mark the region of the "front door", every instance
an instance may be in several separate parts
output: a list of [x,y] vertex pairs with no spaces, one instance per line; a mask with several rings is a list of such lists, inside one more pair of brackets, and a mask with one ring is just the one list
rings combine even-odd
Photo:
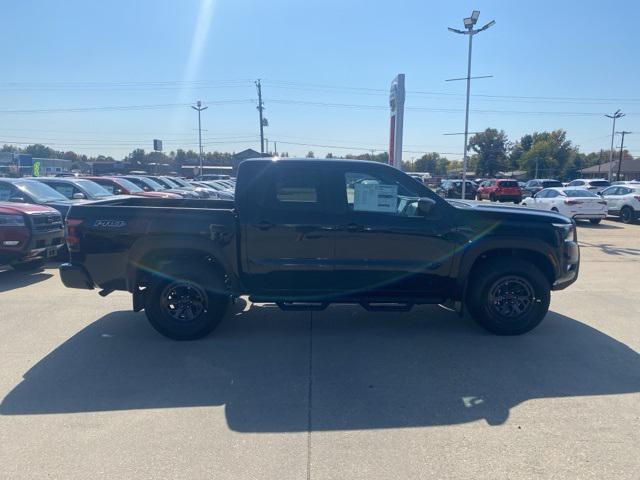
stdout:
[[324,169],[300,168],[281,162],[268,167],[261,177],[250,197],[254,199],[243,221],[243,241],[245,282],[253,293],[273,298],[299,296],[311,297],[332,290],[332,266],[330,261],[334,247],[333,219],[328,212],[328,201]]
[[[449,278],[452,256],[456,250],[455,235],[449,235],[451,224],[446,212],[453,208],[422,185],[412,182],[402,173],[384,166],[373,169],[369,163],[360,168],[352,164],[335,170],[331,184],[340,186],[332,195],[339,219],[334,258],[335,280],[336,289],[350,296],[393,300],[406,299],[440,299],[452,287]],[[425,215],[418,208],[419,197],[430,197],[437,203],[430,213]]]

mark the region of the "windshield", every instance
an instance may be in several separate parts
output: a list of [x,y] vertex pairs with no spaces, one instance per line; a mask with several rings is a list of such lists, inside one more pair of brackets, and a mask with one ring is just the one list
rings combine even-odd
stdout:
[[187,182],[182,179],[175,177],[171,177],[170,181],[171,180],[172,181],[180,187],[188,188],[192,188],[194,187]]
[[133,182],[138,182],[139,185],[145,185],[155,191],[159,191],[167,189],[160,184],[149,178],[141,177],[136,177],[129,179]]
[[610,184],[608,181],[604,180],[593,180],[595,181],[591,181],[588,183],[592,186],[601,187],[606,187],[610,185]]
[[542,182],[543,188],[550,188],[561,187],[564,185],[559,181],[552,180],[548,181],[544,181]]
[[517,181],[499,181],[498,183],[500,187],[509,188],[518,187],[519,185]]
[[53,188],[38,181],[23,180],[14,183],[14,185],[20,190],[28,194],[38,202],[43,203],[53,201],[67,201],[67,198]]
[[81,189],[86,191],[90,196],[95,197],[104,197],[113,195],[110,192],[100,185],[90,180],[80,180],[80,179],[73,182]]
[[114,180],[117,184],[118,184],[123,187],[127,190],[132,193],[139,193],[144,191],[144,190],[132,182],[126,179],[122,178],[118,178]]
[[565,195],[569,197],[598,197],[598,195],[592,192],[586,190],[580,189],[568,189],[564,191]]
[[165,177],[160,177],[160,179],[165,181],[171,188],[179,188],[183,187],[173,178]]

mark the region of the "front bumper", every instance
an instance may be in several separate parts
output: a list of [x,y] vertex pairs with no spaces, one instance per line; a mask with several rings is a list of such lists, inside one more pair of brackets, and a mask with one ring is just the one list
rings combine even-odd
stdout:
[[561,290],[567,287],[576,281],[578,277],[579,271],[580,253],[577,241],[571,240],[566,240],[564,243],[564,256],[561,268],[562,269],[552,286],[552,290]]
[[85,289],[90,290],[94,289],[94,282],[85,268],[79,265],[75,265],[70,263],[62,263],[59,268],[61,279],[64,285],[69,288]]
[[601,213],[581,213],[573,214],[572,217],[573,219],[578,220],[602,219],[606,218],[607,214],[603,212]]

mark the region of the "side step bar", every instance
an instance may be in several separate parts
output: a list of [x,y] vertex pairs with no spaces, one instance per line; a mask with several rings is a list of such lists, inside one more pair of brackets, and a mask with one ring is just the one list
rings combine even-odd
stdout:
[[330,304],[326,302],[286,302],[276,302],[279,308],[284,311],[321,311],[326,309]]
[[408,303],[373,303],[363,302],[359,304],[366,310],[373,312],[381,312],[404,311],[409,311],[413,308],[414,304]]

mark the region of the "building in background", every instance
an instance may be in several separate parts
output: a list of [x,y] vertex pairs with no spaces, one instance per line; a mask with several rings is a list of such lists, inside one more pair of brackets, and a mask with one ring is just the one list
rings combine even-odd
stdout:
[[232,167],[233,176],[236,176],[237,172],[238,166],[242,161],[253,158],[260,158],[261,156],[260,152],[258,152],[252,149],[247,149],[240,152],[236,153],[232,156],[232,161],[233,169]]
[[[617,177],[618,169],[618,160],[614,160],[611,165],[612,177],[612,181],[623,180],[640,180],[640,158],[636,159],[623,159],[620,168],[620,178]],[[598,166],[598,165],[587,168],[581,170],[581,177],[586,178],[605,178],[608,176],[609,166],[609,161]]]

